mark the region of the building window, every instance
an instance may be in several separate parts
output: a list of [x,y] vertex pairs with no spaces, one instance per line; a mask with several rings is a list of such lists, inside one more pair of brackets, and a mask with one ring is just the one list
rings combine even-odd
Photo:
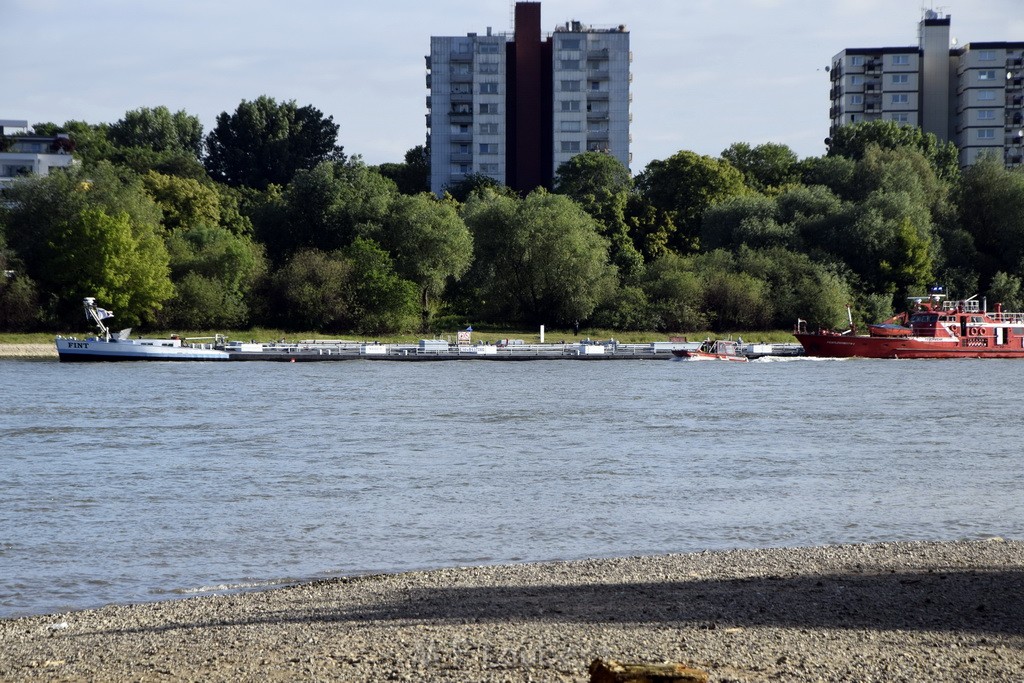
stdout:
[[991,50],[980,50],[979,53],[979,61],[995,61],[995,51]]
[[580,101],[576,100],[561,100],[561,111],[566,112],[580,112]]
[[467,103],[454,103],[452,109],[453,113],[460,114],[472,114],[472,109],[471,104]]
[[863,76],[857,75],[851,75],[850,78],[850,85],[854,86],[863,84]]
[[995,111],[990,109],[984,109],[978,111],[978,120],[995,120]]
[[478,69],[479,73],[484,74],[499,74],[499,62],[480,62]]
[[850,97],[850,105],[863,105],[863,95],[857,94],[852,94]]
[[996,74],[995,70],[983,70],[978,72],[978,81],[990,81],[995,80]]
[[904,66],[909,65],[909,55],[903,54],[892,55],[892,64],[895,66]]
[[995,101],[995,92],[991,90],[982,90],[978,92],[978,101]]
[[859,55],[855,55],[850,57],[850,65],[857,67],[863,66],[864,62],[864,57]]
[[457,75],[467,75],[471,74],[471,65],[466,63],[460,63],[456,64],[451,64],[451,73]]
[[479,123],[479,133],[487,135],[490,134],[498,134],[498,123]]
[[471,90],[469,84],[451,84],[451,94],[471,94]]
[[479,94],[498,94],[498,82],[484,82],[479,84]]
[[567,120],[569,121],[562,121],[560,125],[560,130],[563,132],[581,132],[581,121]]
[[891,104],[906,104],[909,102],[909,98],[908,94],[904,93],[898,94],[892,94],[891,99]]
[[580,70],[580,60],[576,59],[561,59],[561,69],[566,70]]
[[581,82],[577,80],[561,80],[561,91],[566,92],[577,92],[581,91]]
[[910,117],[909,113],[903,112],[900,112],[892,114],[892,121],[903,124],[910,124]]
[[600,91],[601,89],[601,85],[600,81],[591,81],[590,84],[590,90],[594,92]]
[[479,154],[498,154],[498,143],[479,143]]
[[481,103],[479,106],[479,114],[498,114],[498,103]]
[[561,152],[566,153],[578,153],[580,150],[580,141],[561,141],[560,146]]
[[909,74],[893,74],[891,78],[892,84],[907,84],[909,81]]
[[499,52],[498,43],[492,42],[485,42],[479,44],[479,52],[482,54],[495,54]]
[[479,169],[481,173],[491,174],[495,174],[500,173],[500,164],[496,163],[479,163]]
[[977,132],[977,138],[980,140],[993,140],[995,137],[993,129],[979,129]]
[[470,129],[469,124],[453,124],[451,127],[452,134],[466,134],[470,133]]
[[580,38],[573,38],[571,39],[563,39],[561,42],[561,48],[565,50],[580,50]]

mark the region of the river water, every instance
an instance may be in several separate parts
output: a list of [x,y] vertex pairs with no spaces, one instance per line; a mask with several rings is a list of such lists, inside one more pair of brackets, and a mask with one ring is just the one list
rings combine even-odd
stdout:
[[1024,538],[1019,380],[1024,364],[997,360],[901,361],[795,359],[744,364],[638,361],[239,363],[60,364],[55,361],[0,361],[0,618],[273,585],[336,575],[465,565],[741,548],[920,539]]

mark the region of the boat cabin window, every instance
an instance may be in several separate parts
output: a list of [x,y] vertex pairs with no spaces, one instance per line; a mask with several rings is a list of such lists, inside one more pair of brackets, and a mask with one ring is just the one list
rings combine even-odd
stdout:
[[927,324],[935,324],[938,320],[938,316],[935,314],[915,314],[911,316],[911,323],[916,325]]

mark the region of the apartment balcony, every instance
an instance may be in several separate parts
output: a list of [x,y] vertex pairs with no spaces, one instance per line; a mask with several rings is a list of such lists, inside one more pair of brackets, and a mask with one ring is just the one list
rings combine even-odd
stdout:
[[472,111],[451,111],[449,114],[449,119],[451,123],[472,123],[473,119],[473,115]]
[[450,140],[453,142],[472,142],[473,138],[473,134],[469,132],[460,132],[458,133],[452,133],[450,136]]
[[599,48],[601,49],[588,50],[587,57],[588,59],[605,60],[609,58],[609,48]]
[[597,110],[587,111],[587,121],[600,120],[605,120],[609,118],[609,109],[603,109]]
[[608,69],[589,69],[587,72],[587,78],[590,80],[606,80],[610,77]]
[[609,98],[609,92],[606,90],[587,90],[586,93],[587,99],[590,101],[607,101]]
[[449,56],[449,62],[467,63],[465,62],[472,63],[474,56],[472,52],[451,52]]
[[451,92],[450,95],[450,101],[454,103],[472,103],[473,99],[473,94],[470,92]]
[[451,162],[455,163],[466,162],[472,162],[473,157],[471,152],[457,151],[452,151],[450,158]]
[[427,75],[426,73],[426,88],[431,90],[432,86],[432,76],[429,72]]

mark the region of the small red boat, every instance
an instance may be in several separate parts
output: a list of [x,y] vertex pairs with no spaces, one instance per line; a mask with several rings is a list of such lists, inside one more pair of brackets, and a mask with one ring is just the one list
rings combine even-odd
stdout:
[[808,332],[805,321],[799,319],[794,334],[809,356],[839,358],[845,357],[925,359],[942,358],[1024,358],[1024,313],[1004,312],[1000,303],[990,313],[975,297],[956,301],[943,300],[942,288],[932,288],[930,296],[911,299],[911,310],[882,323],[868,326],[868,335],[856,335],[852,322],[849,330],[841,332],[825,330]]
[[708,339],[703,342],[699,348],[694,350],[678,349],[671,351],[675,356],[690,360],[714,360],[744,362],[748,362],[748,358],[740,352],[738,342],[723,340],[713,340]]

